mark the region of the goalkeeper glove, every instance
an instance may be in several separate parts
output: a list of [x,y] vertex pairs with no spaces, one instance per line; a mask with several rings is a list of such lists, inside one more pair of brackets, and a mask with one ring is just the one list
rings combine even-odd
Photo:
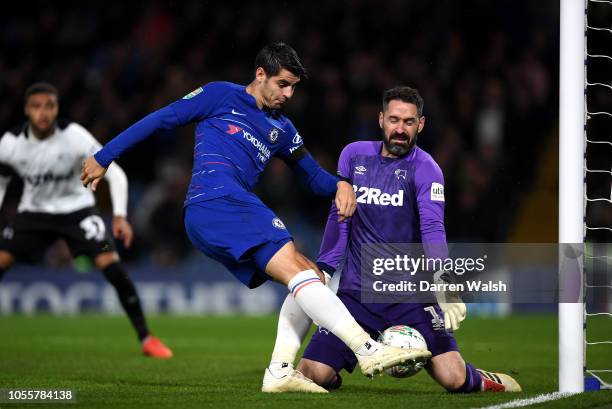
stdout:
[[[436,291],[436,299],[440,307],[444,314],[444,319],[445,329],[455,331],[459,329],[461,321],[465,320],[467,311],[465,305],[457,292],[447,291],[442,290],[440,291]],[[437,287],[440,285],[449,284],[454,281],[452,278],[451,273],[443,270],[434,273],[434,283]]]

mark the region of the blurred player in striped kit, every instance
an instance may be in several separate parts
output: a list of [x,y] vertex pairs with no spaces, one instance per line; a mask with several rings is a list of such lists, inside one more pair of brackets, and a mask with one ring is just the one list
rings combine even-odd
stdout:
[[[137,334],[144,354],[156,358],[172,358],[172,351],[157,338],[150,334],[134,284],[121,265],[113,242],[95,206],[95,198],[91,191],[82,188],[79,178],[79,172],[82,161],[101,146],[93,136],[79,124],[58,119],[59,101],[57,88],[47,83],[35,83],[25,91],[25,113],[28,119],[26,123],[3,134],[0,140],[0,206],[12,176],[24,179],[24,188],[16,217],[11,224],[3,229],[0,239],[0,279],[14,262],[39,262],[50,245],[58,239],[64,239],[74,256],[85,255],[90,257],[109,283],[115,288],[119,299]],[[123,240],[124,246],[129,247],[133,237],[132,229],[126,218],[127,212],[128,182],[123,170],[117,165],[113,165],[105,177],[109,183],[113,208],[112,234],[115,238]]]

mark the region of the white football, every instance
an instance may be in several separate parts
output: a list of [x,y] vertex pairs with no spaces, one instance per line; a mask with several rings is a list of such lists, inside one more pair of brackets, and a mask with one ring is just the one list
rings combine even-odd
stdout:
[[[396,325],[385,330],[379,337],[378,341],[384,344],[405,349],[428,349],[425,339],[416,329],[406,325]],[[418,363],[416,364],[402,364],[386,369],[385,373],[393,377],[400,378],[404,378],[413,376],[419,372],[424,367],[425,363]]]

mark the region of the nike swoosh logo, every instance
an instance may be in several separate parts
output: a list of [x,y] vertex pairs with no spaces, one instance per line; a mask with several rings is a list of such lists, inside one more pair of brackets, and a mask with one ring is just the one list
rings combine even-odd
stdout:
[[238,112],[233,109],[232,109],[231,113],[235,115],[244,116],[246,116],[246,114]]

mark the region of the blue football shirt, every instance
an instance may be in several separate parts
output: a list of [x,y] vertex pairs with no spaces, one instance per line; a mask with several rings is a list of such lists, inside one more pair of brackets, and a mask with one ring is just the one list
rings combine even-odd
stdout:
[[254,187],[269,160],[274,156],[284,159],[303,145],[302,139],[291,121],[276,110],[259,109],[253,96],[247,93],[245,86],[227,82],[211,82],[191,92],[181,99],[149,115],[120,134],[95,155],[96,160],[105,167],[131,147],[158,129],[172,129],[192,122],[196,122],[193,168],[192,177],[184,205],[213,199],[241,190],[251,191]]

